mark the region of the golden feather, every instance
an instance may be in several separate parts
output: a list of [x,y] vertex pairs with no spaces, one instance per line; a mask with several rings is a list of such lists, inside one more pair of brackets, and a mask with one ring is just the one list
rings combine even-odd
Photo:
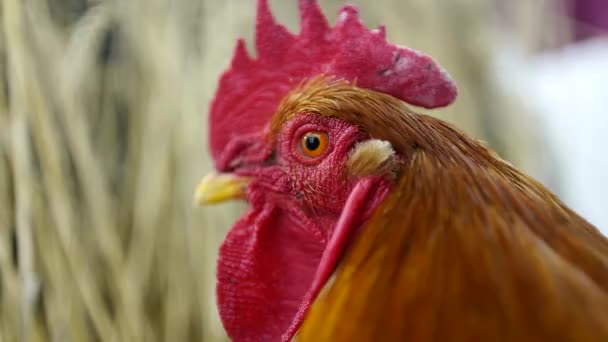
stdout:
[[375,139],[389,141],[402,160],[394,188],[354,242],[336,271],[334,279],[317,299],[307,316],[296,340],[303,341],[608,341],[608,241],[595,228],[568,208],[542,185],[496,157],[494,153],[445,122],[428,116],[415,114],[399,101],[389,96],[331,80],[315,79],[287,97],[273,123],[273,130],[297,113],[306,112],[337,117],[362,127]]

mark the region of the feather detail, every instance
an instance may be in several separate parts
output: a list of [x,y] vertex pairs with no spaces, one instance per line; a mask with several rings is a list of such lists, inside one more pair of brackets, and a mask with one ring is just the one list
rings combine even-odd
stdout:
[[297,337],[298,341],[578,341],[608,341],[608,241],[597,229],[568,208],[542,185],[500,159],[480,143],[441,120],[413,113],[398,100],[340,82],[317,80],[295,92],[283,104],[283,117],[274,118],[279,122],[303,111],[338,117],[359,126],[374,138],[388,141],[403,160],[394,188],[363,229],[337,269],[334,281],[313,304]]
[[348,158],[346,166],[351,176],[360,178],[374,175],[387,176],[391,179],[394,179],[396,175],[397,162],[395,158],[395,152],[389,142],[376,139],[372,139],[356,144]]
[[608,341],[608,245],[599,232],[557,200],[541,186],[506,165],[498,169],[477,164],[444,166],[435,156],[423,151],[417,151],[404,171],[399,183],[365,228],[338,269],[333,284],[314,304],[304,322],[298,341],[540,341]]

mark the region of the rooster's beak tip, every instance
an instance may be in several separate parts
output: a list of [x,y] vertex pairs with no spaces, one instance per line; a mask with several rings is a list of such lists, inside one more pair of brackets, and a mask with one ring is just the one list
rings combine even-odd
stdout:
[[202,206],[223,202],[234,199],[241,199],[245,197],[247,185],[249,184],[250,179],[246,177],[242,177],[231,173],[218,173],[212,172],[203,177],[196,189],[194,196],[195,205]]

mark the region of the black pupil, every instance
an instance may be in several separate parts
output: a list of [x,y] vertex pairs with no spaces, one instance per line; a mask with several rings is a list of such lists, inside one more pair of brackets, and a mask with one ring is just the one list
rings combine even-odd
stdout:
[[319,147],[321,143],[321,142],[318,136],[316,135],[307,135],[305,138],[305,145],[308,150],[313,151],[317,150]]

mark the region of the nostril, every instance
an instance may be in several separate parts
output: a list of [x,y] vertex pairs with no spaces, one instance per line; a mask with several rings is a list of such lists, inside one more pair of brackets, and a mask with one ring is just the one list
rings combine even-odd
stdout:
[[228,165],[228,169],[224,171],[228,171],[231,172],[243,166],[243,157],[241,156],[239,156],[230,161],[230,162]]

